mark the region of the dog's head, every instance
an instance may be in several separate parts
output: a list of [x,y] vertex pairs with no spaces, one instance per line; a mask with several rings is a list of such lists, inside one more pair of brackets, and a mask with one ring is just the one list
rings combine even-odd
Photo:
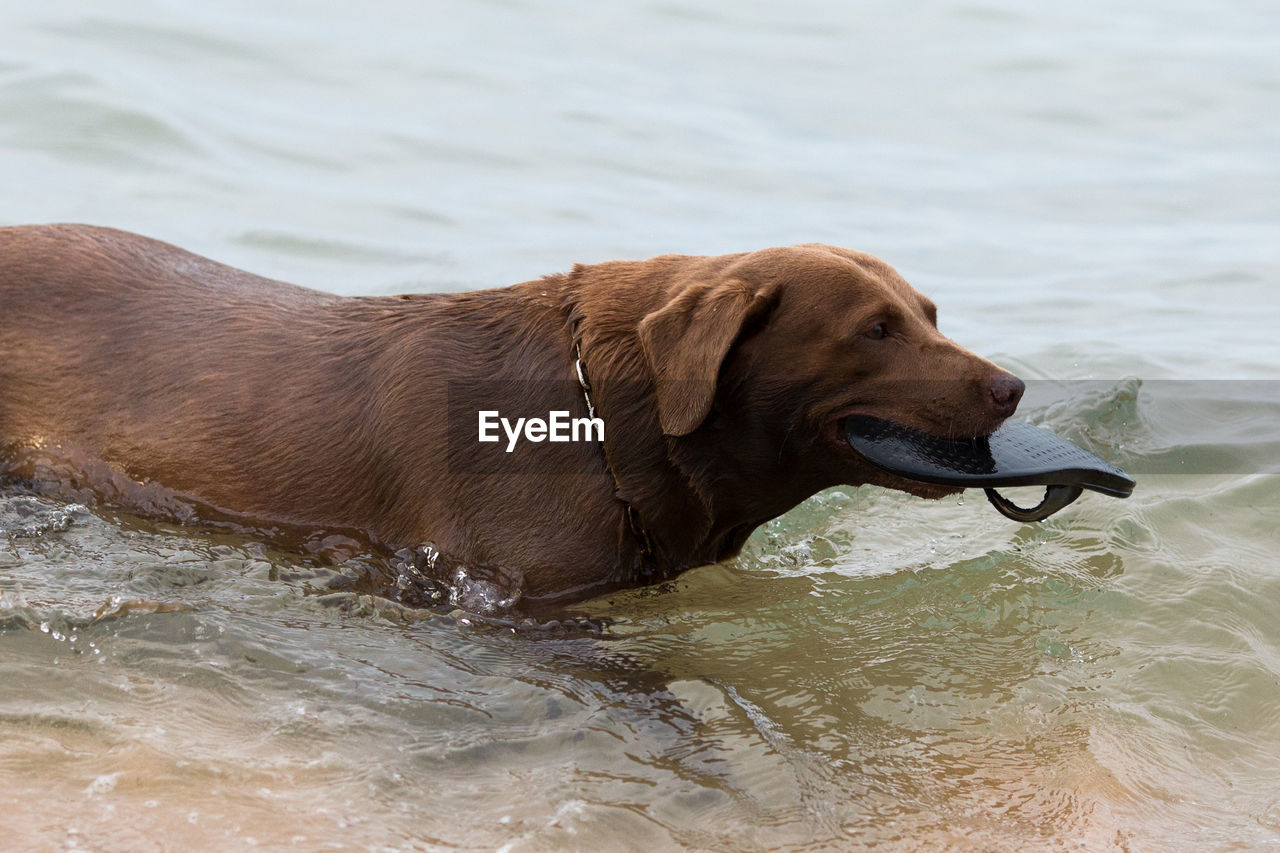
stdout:
[[1025,387],[1016,377],[957,345],[938,331],[935,305],[883,262],[867,254],[817,243],[714,258],[684,258],[669,281],[663,303],[640,320],[639,340],[654,381],[659,422],[665,434],[695,445],[703,458],[709,452],[736,471],[772,471],[805,496],[829,485],[875,483],[933,498],[955,490],[902,480],[873,468],[850,449],[842,437],[842,420],[853,414],[869,415],[949,439],[991,434],[1016,408]]

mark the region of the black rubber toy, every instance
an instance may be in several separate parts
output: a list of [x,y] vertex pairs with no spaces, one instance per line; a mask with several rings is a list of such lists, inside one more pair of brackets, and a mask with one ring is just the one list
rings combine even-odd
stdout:
[[[856,452],[878,467],[904,478],[941,485],[984,488],[991,503],[1004,515],[1018,521],[1041,521],[1076,500],[1085,488],[1122,499],[1130,495],[1136,482],[1112,464],[1043,428],[1019,422],[1008,422],[989,436],[971,440],[947,440],[871,417],[854,415],[845,421],[845,439]],[[1044,501],[1031,509],[1020,508],[994,490],[997,486],[1046,485]]]

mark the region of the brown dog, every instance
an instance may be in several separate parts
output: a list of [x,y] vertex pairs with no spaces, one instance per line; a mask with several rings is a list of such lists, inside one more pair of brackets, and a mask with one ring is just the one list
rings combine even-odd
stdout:
[[[1019,380],[939,334],[934,306],[884,263],[866,254],[817,244],[714,257],[669,256],[588,266],[507,288],[457,294],[346,299],[258,277],[130,233],[85,226],[0,228],[0,473],[32,477],[41,466],[59,468],[67,482],[134,509],[172,511],[169,495],[254,522],[360,528],[392,548],[430,542],[459,561],[499,566],[520,579],[527,599],[580,598],[611,585],[637,583],[734,556],[753,529],[825,487],[871,482],[933,498],[953,490],[900,480],[869,467],[841,441],[839,422],[851,413],[871,414],[946,437],[987,435],[1015,410],[1024,388]],[[496,443],[479,441],[481,411],[515,419],[559,411],[587,418],[588,396],[604,426],[604,441],[536,442],[531,432],[511,454],[505,433]],[[578,380],[575,352],[580,352],[587,395]]]

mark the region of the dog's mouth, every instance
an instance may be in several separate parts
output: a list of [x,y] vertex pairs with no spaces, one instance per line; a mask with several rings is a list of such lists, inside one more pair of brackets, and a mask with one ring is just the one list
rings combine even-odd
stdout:
[[977,440],[988,437],[1003,425],[1007,418],[1002,416],[979,416],[951,413],[945,416],[931,415],[927,410],[921,409],[908,414],[900,412],[887,412],[877,405],[855,404],[839,408],[824,419],[822,432],[825,440],[849,450],[845,437],[846,422],[851,418],[859,417],[876,419],[944,441]]
[[822,439],[836,448],[838,453],[857,466],[860,481],[908,493],[921,498],[936,499],[959,493],[964,490],[959,487],[935,484],[907,478],[880,468],[855,451],[846,438],[846,425],[850,418],[863,417],[882,419],[916,431],[942,438],[943,431],[937,424],[916,422],[903,418],[884,418],[869,407],[857,406],[842,409],[827,417],[823,422]]
[[1005,421],[1004,417],[990,424],[982,424],[976,429],[961,426],[956,418],[946,421],[931,419],[921,416],[905,417],[900,415],[883,413],[870,406],[855,406],[840,409],[824,419],[822,433],[825,440],[852,452],[844,436],[847,420],[856,417],[874,418],[942,440],[979,439],[989,436]]

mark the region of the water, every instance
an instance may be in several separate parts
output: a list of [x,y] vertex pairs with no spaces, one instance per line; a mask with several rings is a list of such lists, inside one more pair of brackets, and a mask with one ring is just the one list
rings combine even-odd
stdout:
[[1280,317],[1280,8],[1264,2],[1079,3],[1053,8],[1007,2],[845,3],[377,2],[333,8],[305,2],[0,3],[0,222],[85,221],[135,230],[259,273],[352,295],[497,286],[603,259],[672,252],[715,253],[816,239],[878,253],[939,303],[944,332],[1039,383],[1024,413],[1138,472],[1140,489],[1126,502],[1090,495],[1043,525],[1013,525],[975,496],[929,503],[867,488],[822,494],[758,532],[738,561],[577,607],[592,623],[513,629],[455,612],[416,612],[329,587],[333,566],[231,535],[172,527],[6,489],[0,493],[0,828],[12,849],[489,849],[688,848],[1269,849],[1280,845],[1280,598],[1277,364]]

